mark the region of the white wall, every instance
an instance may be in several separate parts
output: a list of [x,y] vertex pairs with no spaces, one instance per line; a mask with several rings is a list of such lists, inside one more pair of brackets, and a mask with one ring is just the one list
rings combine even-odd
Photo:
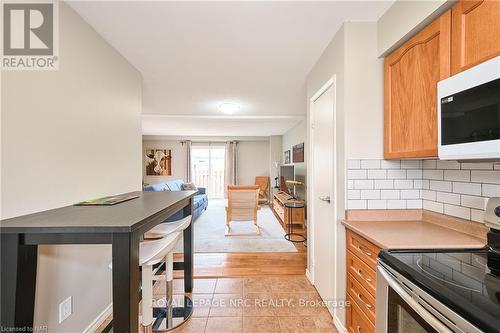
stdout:
[[[60,69],[56,71],[2,72],[2,143],[1,186],[3,218],[26,214],[72,204],[81,200],[141,189],[141,75],[72,10],[61,1],[59,10],[60,28]],[[35,325],[47,325],[49,332],[82,332],[111,302],[111,272],[108,266],[111,259],[110,245],[67,246],[40,246],[35,311]],[[62,323],[58,325],[58,304],[68,296],[72,296],[74,313]]]
[[[336,94],[335,136],[334,141],[337,168],[333,175],[335,191],[334,205],[336,221],[336,237],[333,241],[332,250],[335,254],[336,267],[335,272],[335,297],[343,298],[345,294],[345,251],[337,251],[345,248],[345,228],[340,224],[345,215],[345,201],[346,185],[345,172],[346,160],[352,156],[371,156],[371,158],[381,158],[383,154],[383,61],[377,58],[377,46],[376,23],[360,22],[346,22],[336,35],[309,74],[307,80],[307,95],[309,100],[331,77],[335,76]],[[339,322],[345,323],[345,313],[344,309],[337,308],[334,313]],[[312,170],[308,169],[308,176],[310,184]]]
[[345,34],[345,82],[345,145],[346,159],[362,158],[367,159],[383,158],[383,144],[384,140],[383,117],[383,59],[377,59],[377,42],[376,23],[370,22],[348,22],[344,24]]
[[[152,140],[148,139],[143,139],[143,148],[142,152],[143,178],[144,182],[148,184],[154,184],[176,179],[186,179],[187,162],[186,155],[186,147],[181,142],[181,140],[174,140],[157,138]],[[172,149],[172,176],[146,176],[145,163],[144,161],[146,149]]]
[[270,176],[269,163],[270,165],[269,159],[270,155],[269,150],[269,141],[240,141],[238,145],[238,184],[255,184],[255,176]]
[[[290,149],[291,157],[291,161],[294,166],[295,172],[295,179],[304,183],[304,186],[296,186],[296,193],[298,197],[305,200],[307,185],[306,174],[307,176],[307,155],[309,151],[307,136],[307,119],[299,123],[291,129],[284,134],[282,140],[282,148],[283,152]],[[293,163],[293,146],[300,143],[304,143],[304,162]]]
[[[275,184],[275,178],[278,177],[279,169],[279,165],[281,165],[283,158],[282,142],[283,136],[279,135],[269,137],[269,159],[270,181],[270,187],[273,187]],[[277,162],[278,167],[274,166]],[[271,201],[273,196],[270,196]]]
[[401,45],[412,36],[453,5],[457,0],[408,1],[403,0],[398,0],[391,6],[383,16],[379,19],[377,29],[378,33],[378,55],[385,56]]
[[[185,179],[187,164],[185,148],[180,141],[189,139],[193,141],[193,147],[201,143],[235,141],[234,140],[238,141],[238,156],[239,160],[238,165],[238,180],[240,184],[254,184],[256,176],[270,176],[270,144],[269,137],[256,137],[252,138],[236,137],[191,137],[151,136],[143,136],[143,152],[142,156],[143,172],[144,181],[150,184],[154,184],[176,179]],[[144,159],[144,151],[149,148],[171,148],[173,160],[173,176],[145,176]]]

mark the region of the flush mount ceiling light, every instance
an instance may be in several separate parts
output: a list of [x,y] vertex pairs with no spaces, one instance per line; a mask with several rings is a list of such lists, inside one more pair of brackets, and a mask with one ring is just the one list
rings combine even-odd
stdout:
[[218,107],[221,112],[228,115],[231,115],[235,113],[240,110],[240,105],[234,103],[226,102],[228,103],[223,103]]

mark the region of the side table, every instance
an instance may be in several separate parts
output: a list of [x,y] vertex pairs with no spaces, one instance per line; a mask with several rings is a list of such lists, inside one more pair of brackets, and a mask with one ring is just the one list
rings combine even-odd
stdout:
[[289,241],[294,242],[300,243],[306,241],[306,237],[303,235],[296,233],[293,232],[293,214],[292,210],[295,209],[303,208],[306,206],[302,203],[294,202],[288,202],[284,204],[285,209],[289,209],[290,211],[288,215],[288,219],[287,232],[284,236],[285,239]]

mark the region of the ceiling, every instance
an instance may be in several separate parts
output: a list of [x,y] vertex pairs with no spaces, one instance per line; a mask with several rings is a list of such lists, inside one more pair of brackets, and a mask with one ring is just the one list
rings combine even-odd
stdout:
[[[224,2],[116,1],[78,1],[69,3],[88,23],[143,74],[143,134],[160,135],[226,135],[233,133],[252,136],[282,134],[297,124],[306,114],[305,90],[305,80],[308,73],[338,29],[345,20],[375,21],[389,8],[392,2],[378,1],[285,2],[229,1]],[[225,102],[236,102],[242,107],[234,117],[220,117],[219,105]]]

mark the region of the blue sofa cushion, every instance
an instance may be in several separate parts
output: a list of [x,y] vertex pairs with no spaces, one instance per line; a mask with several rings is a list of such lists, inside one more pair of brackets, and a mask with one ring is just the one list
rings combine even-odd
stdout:
[[[206,194],[206,189],[202,187],[198,187],[198,192],[193,198],[193,220],[196,220],[208,206],[208,198]],[[143,191],[182,191],[183,180],[175,180],[166,182],[152,185],[145,186]],[[175,221],[181,219],[183,216],[183,212],[181,209],[165,221]]]
[[194,209],[200,208],[198,207],[203,206],[204,206],[207,201],[208,201],[206,195],[195,195],[194,198],[194,203],[193,201]]
[[172,181],[166,182],[166,184],[171,191],[182,191],[182,184],[184,183],[183,180],[176,180]]
[[144,191],[166,191],[170,190],[166,183],[159,183],[157,184],[149,185],[144,187]]

